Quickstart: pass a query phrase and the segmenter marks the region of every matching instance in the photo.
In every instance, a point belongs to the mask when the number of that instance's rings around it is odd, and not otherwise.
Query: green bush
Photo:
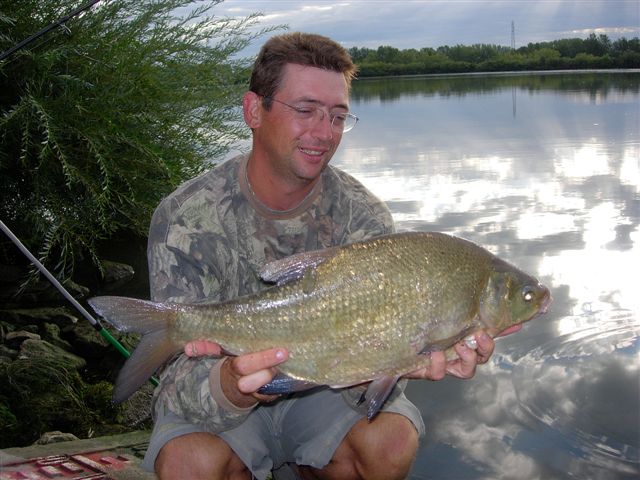
[[[249,134],[242,124],[238,106],[247,83],[249,60],[239,58],[238,53],[265,30],[255,30],[257,15],[238,21],[213,16],[210,12],[219,1],[209,1],[194,10],[189,1],[165,0],[149,2],[130,0],[102,2],[0,63],[0,217],[41,259],[66,279],[70,276],[78,259],[88,255],[98,265],[96,243],[119,233],[146,234],[151,213],[161,198],[183,181],[207,168],[232,145]],[[26,1],[0,0],[0,51],[4,51],[78,6],[81,2],[69,0]],[[177,18],[178,11],[189,12]]]

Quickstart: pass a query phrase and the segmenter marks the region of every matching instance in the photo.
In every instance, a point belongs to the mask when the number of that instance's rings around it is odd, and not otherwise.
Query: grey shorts
[[[269,473],[289,463],[294,463],[321,468],[327,465],[345,436],[357,421],[363,418],[363,414],[356,411],[347,404],[338,390],[320,389],[257,407],[240,426],[219,434],[250,470],[257,479],[266,479]],[[153,471],[155,460],[161,448],[170,440],[182,435],[204,431],[201,427],[191,424],[170,412],[156,420],[143,464],[144,469]],[[401,414],[411,421],[422,438],[425,428],[420,412],[402,393],[385,404],[382,411]]]

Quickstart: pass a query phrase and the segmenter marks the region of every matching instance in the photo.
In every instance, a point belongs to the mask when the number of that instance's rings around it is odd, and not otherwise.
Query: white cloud
[[[390,45],[400,49],[409,48],[435,47],[446,45],[486,43],[490,44],[511,45],[511,21],[515,23],[516,45],[573,37],[584,37],[592,33],[609,35],[613,40],[623,35],[628,38],[640,35],[640,12],[636,0],[559,0],[481,1],[475,0],[443,1],[375,1],[369,0],[304,2],[285,0],[260,1],[254,0],[228,0],[215,7],[218,14],[233,16],[260,12],[265,13],[260,25],[288,24],[290,30],[308,31],[327,35],[349,47],[354,46],[374,48],[381,45]]]

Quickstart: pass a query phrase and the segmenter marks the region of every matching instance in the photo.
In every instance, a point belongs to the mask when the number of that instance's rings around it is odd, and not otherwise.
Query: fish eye
[[[522,297],[525,302],[531,302],[534,298],[535,297],[534,292],[535,294],[533,287],[529,286],[525,286],[522,291]]]

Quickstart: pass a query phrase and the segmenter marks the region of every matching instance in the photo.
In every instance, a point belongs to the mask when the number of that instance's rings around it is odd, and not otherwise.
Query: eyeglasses
[[[264,95],[263,100],[272,101],[281,104],[293,110],[296,120],[301,124],[311,126],[316,124],[324,119],[325,111],[319,107],[311,106],[295,106]],[[345,133],[351,130],[358,123],[358,117],[350,113],[329,113],[330,123],[333,132],[338,133]]]

